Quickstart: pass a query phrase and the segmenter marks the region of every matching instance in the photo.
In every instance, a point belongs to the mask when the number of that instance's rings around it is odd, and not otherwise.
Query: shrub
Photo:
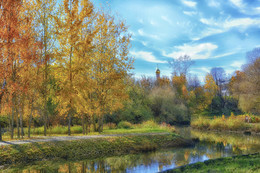
[[[114,123],[109,123],[105,125],[109,128],[107,129],[116,129],[116,124]]]
[[[200,117],[191,122],[191,126],[196,128],[203,129],[208,129],[210,125],[210,120],[204,117]]]
[[[260,133],[260,124],[255,124],[252,129],[252,131],[257,132],[255,133]]]
[[[120,121],[117,127],[120,129],[131,129],[132,128],[132,124],[129,122],[125,121],[121,121],[121,123]]]
[[[224,117],[220,118],[217,118],[213,120],[211,120],[209,124],[209,128],[212,130],[221,130],[226,129],[226,123],[223,118]]]
[[[151,120],[147,121],[146,121],[141,124],[141,129],[142,127],[145,128],[154,128],[158,127],[158,125],[155,121]]]
[[[82,126],[72,126],[71,131],[72,133],[79,134],[83,132]]]

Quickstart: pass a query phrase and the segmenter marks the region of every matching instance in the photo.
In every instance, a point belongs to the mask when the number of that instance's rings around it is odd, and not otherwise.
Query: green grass
[[[259,153],[257,154],[247,155],[231,157],[215,159],[214,160],[210,160],[203,162],[196,163],[191,165],[185,166],[165,172],[171,173],[175,173],[184,172],[190,173],[194,172],[199,173],[206,172],[213,173],[229,173],[233,172],[240,173],[259,173],[260,171],[260,155]]]
[[[115,137],[81,140],[66,141],[46,142],[17,145],[0,146],[0,165],[8,164],[25,163],[29,163],[34,161],[45,160],[59,159],[72,160],[93,159],[108,156],[142,152],[155,150],[161,148],[179,146],[187,146],[191,145],[191,141],[183,139],[183,138],[173,133],[172,134],[158,135],[147,135],[133,136]]]
[[[128,122],[124,122],[118,127],[114,124],[113,123],[105,124],[103,128],[103,132],[102,133],[94,132],[94,130],[93,126],[91,126],[90,133],[87,134],[90,135],[111,134],[119,134],[140,133],[153,133],[168,132],[170,133],[175,131],[174,127],[170,126],[166,124],[158,124],[151,120],[149,121],[144,122],[141,124],[132,124]],[[47,129],[47,136],[67,136],[68,132],[68,127],[64,126],[55,126]],[[36,128],[31,128],[31,137],[34,138],[41,138],[44,134],[44,127],[38,127]],[[71,126],[71,131],[72,135],[76,135],[78,136],[83,135],[82,132],[82,126],[75,125],[77,126]],[[10,133],[6,132],[3,136],[3,140],[11,140],[10,137]],[[25,137],[24,139],[29,139],[26,137],[28,133],[28,129],[24,127]],[[17,138],[16,131],[18,130],[15,130],[15,141]]]

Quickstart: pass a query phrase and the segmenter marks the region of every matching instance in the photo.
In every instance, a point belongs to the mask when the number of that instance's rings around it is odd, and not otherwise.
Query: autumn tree
[[[103,129],[104,115],[112,112],[122,107],[122,100],[127,99],[126,88],[127,84],[125,80],[130,69],[132,69],[133,62],[131,57],[129,56],[130,36],[127,32],[127,28],[122,21],[118,20],[107,12],[100,11],[100,13],[97,19],[97,23],[100,27],[100,31],[96,34],[93,41],[95,47],[93,51],[93,63],[91,71],[93,72],[93,78],[95,81],[94,90],[95,88],[94,94],[96,102],[96,113],[98,120],[98,131],[102,133]]]
[[[58,12],[59,8],[57,8],[57,1],[53,0],[33,0],[30,7],[30,13],[33,18],[34,23],[34,28],[37,34],[36,36],[38,40],[42,42],[42,50],[39,54],[42,64],[38,70],[37,74],[39,78],[38,79],[39,84],[37,88],[37,92],[39,93],[39,98],[36,103],[35,107],[37,107],[38,111],[43,118],[44,124],[44,135],[46,136],[47,125],[49,120],[49,114],[47,106],[48,99],[50,99],[50,90],[51,88],[50,83],[51,73],[51,64],[54,60],[54,50],[57,45],[56,42],[56,32],[57,27],[54,19],[57,17]]]
[[[81,29],[84,28],[88,28],[88,20],[91,16],[93,12],[93,5],[89,1],[85,0],[80,1],[76,0],[64,0],[63,2],[62,11],[60,15],[60,18],[56,18],[57,26],[59,27],[57,36],[59,44],[59,48],[57,52],[56,62],[56,74],[58,81],[60,87],[59,96],[60,109],[62,114],[67,114],[68,124],[68,132],[69,136],[71,133],[70,129],[71,125],[71,120],[74,113],[76,109],[75,100],[77,100],[77,88],[78,90],[77,80],[79,73],[84,73],[86,69],[82,69],[81,62],[82,64],[81,58],[87,58],[80,56],[78,48],[84,43],[85,39],[90,46],[91,40],[87,37],[83,39],[81,33],[88,32]],[[86,36],[91,36],[91,30],[88,30],[89,34]],[[86,50],[87,52],[87,45],[85,45]]]
[[[218,86],[216,84],[212,75],[211,74],[207,74],[205,77],[205,83],[204,88],[206,92],[205,92],[207,100],[207,104],[210,105],[212,101],[212,100],[216,95],[218,90]],[[211,106],[211,110],[212,112],[212,108]]]
[[[10,116],[11,132],[11,138],[13,138],[13,134],[14,118],[18,121],[16,122],[18,133],[18,137],[20,137],[19,132],[19,124],[21,124],[21,120],[23,117],[19,109],[18,105],[22,104],[22,95],[27,92],[28,79],[25,74],[31,66],[34,66],[37,59],[37,53],[39,45],[35,39],[35,33],[32,26],[32,19],[27,8],[31,2],[5,0],[7,1],[1,1],[0,5],[1,7],[0,14],[0,25],[1,29],[0,36],[1,45],[0,46],[1,70],[0,77],[3,82],[3,88],[2,92],[6,97],[9,102],[8,105],[12,107],[12,116]],[[19,110],[20,112],[20,123],[19,120],[19,115],[18,117]]]
[[[244,68],[242,72],[236,72],[236,73],[231,79],[230,84],[229,82],[230,90],[231,92],[234,97],[238,99],[239,103],[239,107],[244,111],[246,112],[250,112],[258,114],[260,113],[260,109],[259,105],[260,101],[260,89],[259,85],[260,81],[260,75],[259,71],[260,65],[260,58],[255,58],[255,60],[253,61],[249,61],[249,62]]]

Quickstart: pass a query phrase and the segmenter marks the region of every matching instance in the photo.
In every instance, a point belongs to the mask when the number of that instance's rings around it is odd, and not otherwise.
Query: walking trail
[[[165,132],[163,133],[137,133],[123,134],[119,134],[101,135],[97,135],[79,136],[62,136],[44,137],[41,139],[32,139],[24,140],[6,141],[0,141],[0,146],[15,145],[25,144],[41,142],[48,142],[65,141],[77,140],[88,139],[102,138],[113,137],[131,136],[149,135],[157,135],[170,134]]]

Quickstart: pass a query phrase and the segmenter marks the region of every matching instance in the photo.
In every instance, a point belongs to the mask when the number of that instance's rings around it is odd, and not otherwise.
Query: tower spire
[[[158,63],[157,65],[156,72],[156,76],[157,80],[160,79],[160,71],[158,67]]]

